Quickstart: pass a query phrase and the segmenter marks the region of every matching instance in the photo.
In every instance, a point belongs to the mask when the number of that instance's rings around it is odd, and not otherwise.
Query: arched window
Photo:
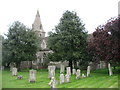
[[[40,29],[42,29],[42,25],[40,23]]]
[[[46,43],[44,39],[41,44],[41,48],[44,49],[46,48]]]
[[[43,35],[40,34],[39,36],[41,37]]]

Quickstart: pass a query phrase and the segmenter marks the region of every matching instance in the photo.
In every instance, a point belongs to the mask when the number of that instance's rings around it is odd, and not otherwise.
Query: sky
[[[44,31],[46,32],[46,36],[49,31],[53,31],[52,30],[59,22],[60,18],[61,18],[63,13],[67,10],[73,11],[77,12],[77,14],[81,19],[85,25],[86,30],[90,33],[94,32],[97,27],[97,26],[105,24],[105,22],[111,18],[112,17],[114,17],[118,15],[118,4],[119,0],[0,0],[0,32],[3,36],[3,34],[8,32],[8,29],[13,22],[15,21],[19,21],[23,23],[27,26],[31,28],[34,21],[37,10],[39,10],[40,16]]]

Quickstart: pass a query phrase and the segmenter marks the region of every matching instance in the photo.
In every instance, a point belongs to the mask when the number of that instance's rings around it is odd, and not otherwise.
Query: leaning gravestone
[[[48,66],[48,78],[56,77],[55,76],[55,66]]]
[[[60,69],[60,73],[64,73],[65,68],[64,65],[61,64]]]
[[[70,82],[70,75],[66,74],[65,77],[65,82]]]
[[[36,82],[36,70],[31,70],[29,71],[30,75],[29,82]]]
[[[108,65],[109,72],[109,76],[113,75],[112,69],[110,63]]]
[[[56,88],[56,86],[58,83],[55,78],[56,77],[51,77],[51,81],[47,84],[52,88]]]
[[[90,66],[88,66],[87,69],[87,77],[91,76],[90,75]]]
[[[71,75],[71,71],[70,67],[67,67],[67,75]]]
[[[12,68],[12,76],[16,76],[17,74],[17,68],[13,67],[15,68]]]
[[[76,69],[72,69],[72,74],[75,75],[76,73]]]
[[[76,74],[76,79],[80,79],[80,70],[78,68]]]
[[[64,82],[64,74],[60,74],[60,84],[63,84]]]

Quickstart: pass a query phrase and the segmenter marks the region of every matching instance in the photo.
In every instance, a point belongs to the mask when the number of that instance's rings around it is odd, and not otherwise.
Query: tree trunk
[[[16,66],[18,71],[21,71],[20,64],[22,62],[16,62]]]
[[[74,65],[75,70],[77,68],[77,64],[76,60],[73,61]]]
[[[108,68],[108,63],[109,62],[105,61],[106,68]]]
[[[114,71],[116,68],[116,66],[114,66]]]
[[[32,61],[30,61],[30,69],[32,69]]]
[[[72,74],[73,64],[72,66],[72,61],[70,59],[69,63],[69,67],[71,67],[71,72]]]

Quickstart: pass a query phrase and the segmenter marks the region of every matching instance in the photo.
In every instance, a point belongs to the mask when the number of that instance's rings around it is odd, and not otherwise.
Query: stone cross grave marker
[[[80,70],[78,68],[76,74],[76,79],[80,79]]]
[[[88,66],[87,69],[87,77],[91,76],[90,75],[90,66]]]
[[[113,75],[112,69],[110,63],[108,65],[109,72],[109,76]]]
[[[12,76],[16,76],[17,74],[17,68],[13,67],[15,68],[12,68]]]
[[[60,84],[63,84],[64,82],[64,74],[60,74]]]
[[[36,82],[36,70],[30,70],[29,73],[30,73],[29,82]]]

